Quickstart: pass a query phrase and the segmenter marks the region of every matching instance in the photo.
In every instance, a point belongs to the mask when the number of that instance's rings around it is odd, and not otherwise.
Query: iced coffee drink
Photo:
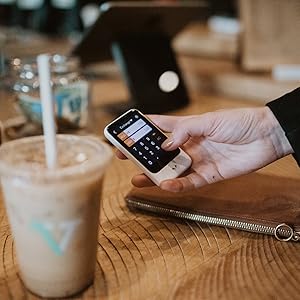
[[[99,208],[102,178],[111,156],[111,152],[108,146],[104,143],[92,138],[67,135],[57,135],[58,162],[56,169],[46,169],[43,137],[36,137],[26,138],[7,143],[0,147],[0,169],[2,186],[7,211],[16,247],[16,251],[21,277],[28,289],[34,293],[46,297],[65,297],[79,292],[92,283],[96,259],[97,237],[97,231],[99,219]]]

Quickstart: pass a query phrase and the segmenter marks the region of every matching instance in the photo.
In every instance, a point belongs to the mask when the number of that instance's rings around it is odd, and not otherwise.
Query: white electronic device
[[[128,158],[138,165],[149,178],[157,185],[158,185],[164,180],[176,178],[189,168],[192,162],[191,158],[180,148],[171,151],[167,151],[161,148],[161,145],[168,137],[144,115],[136,109],[130,109],[105,127],[104,134],[107,139]]]

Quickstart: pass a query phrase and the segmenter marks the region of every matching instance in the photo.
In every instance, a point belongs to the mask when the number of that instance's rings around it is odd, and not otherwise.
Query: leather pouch
[[[267,175],[256,173],[247,175],[209,185],[193,191],[184,193],[173,193],[165,192],[157,187],[140,189],[136,188],[132,189],[126,197],[126,201],[129,208],[146,211],[162,215],[192,220],[231,228],[272,235],[282,241],[300,241],[300,180]]]

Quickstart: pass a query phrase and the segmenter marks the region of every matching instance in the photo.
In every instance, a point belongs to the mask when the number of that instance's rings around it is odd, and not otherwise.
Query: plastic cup
[[[3,144],[0,148],[0,170],[2,187],[7,212],[13,236],[15,241],[16,253],[21,277],[27,288],[35,294],[45,297],[66,297],[77,293],[84,289],[92,283],[94,276],[94,270],[96,261],[97,233],[99,218],[99,207],[103,175],[111,157],[111,151],[108,145],[95,138],[67,135],[57,135],[58,165],[56,169],[47,169],[45,160],[43,136],[24,138]]]

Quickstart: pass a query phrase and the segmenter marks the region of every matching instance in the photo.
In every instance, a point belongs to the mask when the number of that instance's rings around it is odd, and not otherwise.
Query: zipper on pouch
[[[274,226],[268,225],[257,224],[243,221],[239,221],[221,217],[203,215],[196,213],[158,206],[133,199],[127,198],[126,200],[129,207],[155,213],[162,215],[200,222],[202,223],[206,223],[210,225],[214,225],[226,227],[251,232],[265,234],[275,236],[277,240],[282,241],[300,241],[300,231],[296,231],[290,226],[285,223],[282,223]]]

